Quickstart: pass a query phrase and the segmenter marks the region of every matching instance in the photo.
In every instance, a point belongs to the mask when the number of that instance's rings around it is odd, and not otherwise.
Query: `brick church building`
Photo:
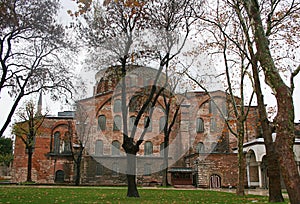
[[[95,77],[96,81],[93,96],[76,102],[84,109],[87,117],[85,121],[80,120],[80,113],[73,111],[59,112],[57,116],[47,116],[44,121],[35,139],[32,167],[32,180],[37,183],[51,184],[58,183],[73,184],[76,170],[72,155],[72,151],[78,147],[79,138],[84,146],[84,152],[81,164],[81,184],[88,185],[126,185],[126,156],[122,146],[123,139],[122,128],[121,98],[119,85],[120,81],[120,67],[110,67],[97,73]],[[230,115],[230,101],[225,93],[221,91],[216,91],[209,94],[202,92],[191,92],[183,94],[168,95],[178,99],[180,107],[175,124],[171,132],[168,150],[168,180],[173,185],[194,185],[198,187],[208,187],[212,188],[236,186],[238,169],[236,149],[237,141],[224,122],[223,117],[228,117],[231,125],[235,129],[235,118]],[[153,185],[162,183],[162,171],[164,167],[164,155],[167,151],[164,147],[164,126],[166,122],[164,97],[160,95],[153,108],[153,112],[139,151],[137,155],[137,185]],[[255,187],[267,187],[264,159],[265,152],[257,115],[256,107],[249,107],[250,111],[245,126],[245,153],[247,164],[247,185]],[[144,97],[147,93],[147,88],[153,85],[157,70],[148,67],[130,66],[125,80],[127,88],[128,124],[129,134]],[[16,136],[14,153],[13,170],[13,182],[26,182],[27,168],[27,157],[25,146],[20,137]],[[136,138],[143,133],[145,122],[150,113],[146,111],[138,123]],[[296,159],[299,167],[300,157],[300,140],[296,139],[295,148]],[[162,87],[166,77],[161,75],[156,85]],[[170,106],[174,109],[175,105]]]

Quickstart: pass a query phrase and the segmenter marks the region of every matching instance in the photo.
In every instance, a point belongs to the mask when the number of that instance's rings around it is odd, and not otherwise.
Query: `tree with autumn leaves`
[[[299,48],[299,13],[300,3],[296,1],[274,0],[268,1],[247,0],[243,1],[238,0],[234,1],[218,1],[208,6],[205,15],[200,19],[216,28],[220,35],[224,37],[223,41],[218,41],[217,47],[222,46],[226,43],[235,48],[232,52],[226,55],[225,63],[236,63],[228,58],[241,53],[244,57],[244,59],[253,71],[248,71],[252,77],[254,89],[256,93],[261,126],[262,126],[268,161],[268,173],[270,180],[270,193],[269,202],[279,202],[283,201],[279,176],[281,172],[292,203],[299,203],[299,188],[295,187],[299,184],[299,175],[294,157],[293,146],[295,138],[294,131],[294,109],[293,102],[294,80],[295,76],[299,73],[300,69],[297,52]],[[274,120],[277,136],[274,143],[271,136],[271,129],[268,121],[261,87],[262,79],[259,75],[263,75],[266,83],[272,90],[276,98],[278,109]],[[214,52],[216,47],[211,44],[206,48],[211,47]],[[214,37],[219,35],[215,32],[211,32]],[[285,73],[289,78],[284,77]]]
[[[273,0],[268,1],[246,0],[218,1],[212,4],[206,4],[204,10],[211,12],[211,7],[215,5],[217,10],[225,8],[225,13],[219,12],[214,19],[209,19],[209,16],[205,16],[201,19],[211,23],[216,19],[223,24],[227,19],[233,17],[236,21],[236,27],[229,27],[230,29],[238,31],[229,33],[222,31],[222,35],[236,47],[251,67],[253,76],[255,89],[258,100],[261,124],[264,126],[264,137],[267,148],[268,159],[278,160],[280,165],[280,169],[292,203],[298,203],[300,194],[297,186],[299,183],[299,178],[292,148],[295,136],[294,133],[294,111],[293,102],[294,78],[299,73],[300,67],[295,63],[299,57],[295,54],[298,45],[299,33],[297,29],[299,29],[299,1]],[[278,107],[277,115],[275,119],[277,137],[274,143],[271,138],[264,107],[262,97],[259,86],[261,79],[258,75],[260,70],[263,72],[266,83],[270,86],[276,98]],[[132,14],[126,14],[125,18],[132,18],[133,21],[120,21],[127,38],[122,54],[119,59],[125,73],[126,63],[136,56],[129,52],[130,48],[134,43],[132,33],[138,21],[144,26],[147,25],[140,22],[141,16],[135,18],[140,10],[134,9]],[[123,3],[130,7],[130,5],[139,6],[139,1],[118,1],[114,3]],[[113,37],[116,33],[103,32],[100,28],[97,32],[89,32],[93,35],[101,33],[109,37]],[[290,74],[290,85],[287,85],[280,72],[284,72]],[[275,164],[270,171],[273,178],[278,177],[278,169]],[[235,37],[237,33],[244,36],[243,41]],[[278,180],[273,184],[271,188],[279,186]],[[104,38],[96,39],[94,42],[103,42]],[[93,23],[102,23],[100,18]],[[109,5],[112,1],[105,1],[105,5]],[[85,11],[87,7],[79,7]],[[79,1],[80,3],[85,4],[85,1]],[[204,38],[204,43],[208,42]],[[125,126],[127,121],[123,121]],[[117,25],[112,23],[110,26]],[[277,195],[282,192],[278,191]],[[276,201],[276,194],[274,198]]]

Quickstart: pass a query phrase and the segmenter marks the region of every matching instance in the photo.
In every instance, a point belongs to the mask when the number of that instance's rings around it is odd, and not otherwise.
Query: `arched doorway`
[[[221,188],[221,177],[219,175],[215,174],[214,174],[210,176],[210,188]]]
[[[60,170],[58,170],[57,172],[56,170],[55,177],[55,182],[58,183],[63,183],[64,181],[65,174],[64,171]]]
[[[247,165],[246,169],[247,173],[247,179],[248,187],[259,187],[260,185],[260,177],[261,173],[260,164],[257,162],[255,152],[252,150],[250,150],[246,155],[246,161]]]
[[[268,168],[267,168],[268,166],[266,156],[263,156],[261,165],[262,181],[262,187],[266,189],[270,188],[269,187],[269,183],[267,174]]]

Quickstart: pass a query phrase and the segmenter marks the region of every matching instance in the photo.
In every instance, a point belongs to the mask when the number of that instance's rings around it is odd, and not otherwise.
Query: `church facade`
[[[173,94],[169,92],[164,96],[158,96],[156,103],[143,113],[141,118],[136,126],[137,130],[134,139],[138,140],[144,133],[143,141],[137,154],[136,169],[138,185],[159,185],[162,181],[165,164],[164,155],[168,152],[168,180],[173,185],[194,185],[198,187],[205,187],[216,188],[237,186],[237,155],[234,149],[237,145],[237,140],[230,132],[223,120],[224,116],[231,118],[229,122],[235,129],[235,119],[229,114],[231,105],[227,94],[221,91],[216,91],[209,94],[202,92],[191,92],[183,94]],[[73,159],[74,149],[78,148],[78,141],[82,142],[84,149],[81,165],[81,184],[90,185],[126,185],[126,155],[122,147],[123,137],[122,129],[123,125],[120,79],[119,67],[111,67],[96,74],[96,83],[93,96],[76,102],[84,109],[84,113],[72,111],[61,112],[56,116],[47,116],[44,121],[35,140],[32,167],[32,180],[38,183],[62,183],[73,184],[75,177],[75,164]],[[155,83],[157,87],[166,87],[164,83],[166,79],[164,75],[158,76],[158,82],[154,83],[157,70],[147,67],[131,66],[125,79],[127,96],[126,103],[128,114],[127,123],[129,135],[130,134],[139,111],[148,96],[151,87]],[[260,163],[264,153],[259,156],[254,146],[259,144],[251,141],[260,141],[261,134],[256,107],[249,107],[250,111],[245,127],[245,153],[256,155],[256,160],[247,161],[247,178],[248,186],[263,187],[265,184]],[[26,182],[27,164],[27,157],[25,147],[20,138],[16,136],[13,167],[13,182]],[[166,149],[164,129],[166,122],[166,100],[176,100],[170,105],[172,111],[179,108],[169,139],[169,144]],[[296,159],[299,166],[300,156],[299,147],[294,150],[298,155]],[[175,114],[171,111],[168,123]],[[84,121],[79,118],[83,115],[87,116]],[[149,125],[144,128],[149,118]]]

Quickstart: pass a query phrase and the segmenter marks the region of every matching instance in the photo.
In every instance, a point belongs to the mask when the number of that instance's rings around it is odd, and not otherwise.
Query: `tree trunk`
[[[127,178],[128,186],[127,193],[127,197],[140,197],[137,189],[136,180],[136,152],[135,154],[127,153]]]
[[[284,200],[283,195],[282,197],[281,185],[280,172],[277,151],[276,153],[275,148],[272,137],[272,133],[267,116],[262,93],[261,88],[258,71],[257,62],[255,59],[252,65],[252,66],[254,82],[257,99],[259,115],[259,118],[263,132],[264,143],[265,145],[266,150],[267,168],[267,172],[269,179],[269,202],[283,202]]]
[[[76,172],[75,185],[78,186],[79,186],[80,182],[80,161],[78,161],[74,164],[76,164]]]
[[[293,146],[295,137],[294,132],[294,110],[292,94],[290,88],[286,86],[279,73],[276,67],[270,51],[268,38],[266,37],[260,15],[260,9],[257,0],[243,0],[244,4],[249,17],[253,23],[252,24],[254,38],[257,50],[258,61],[260,62],[265,75],[265,79],[267,83],[272,89],[276,97],[278,108],[277,115],[275,119],[276,125],[276,131],[277,135],[275,143],[275,147],[279,157],[280,168],[285,185],[288,192],[289,198],[292,204],[300,203],[300,187],[299,189],[300,178],[294,157]]]
[[[281,170],[282,175],[289,197],[291,204],[300,204],[300,190],[299,186],[300,182],[300,178],[299,173],[297,169],[297,165],[294,156],[293,148],[295,136],[294,133],[294,110],[292,98],[290,94],[288,94],[287,90],[281,90],[279,89],[276,95],[278,107],[278,112],[276,118],[276,130],[277,134],[275,143],[277,152],[280,152],[279,159]]]
[[[167,176],[168,174],[167,175],[168,169],[168,141],[167,143],[165,139],[163,154],[165,155],[163,155],[164,159],[163,160],[163,169],[162,182],[162,186],[166,186],[165,187],[169,185]]]
[[[18,96],[13,103],[13,105],[11,109],[10,110],[9,114],[6,119],[5,122],[1,128],[0,132],[0,136],[3,136],[5,131],[9,125],[17,107],[20,101],[24,95],[24,91],[22,90],[20,94]]]
[[[245,160],[243,150],[244,131],[244,123],[240,121],[237,121],[238,140],[238,185],[236,190],[236,194],[239,196],[244,196],[245,194],[244,190],[245,186]]]
[[[33,152],[31,147],[28,147],[28,157],[27,172],[27,182],[32,182],[32,176],[31,178],[32,172],[32,158]]]

